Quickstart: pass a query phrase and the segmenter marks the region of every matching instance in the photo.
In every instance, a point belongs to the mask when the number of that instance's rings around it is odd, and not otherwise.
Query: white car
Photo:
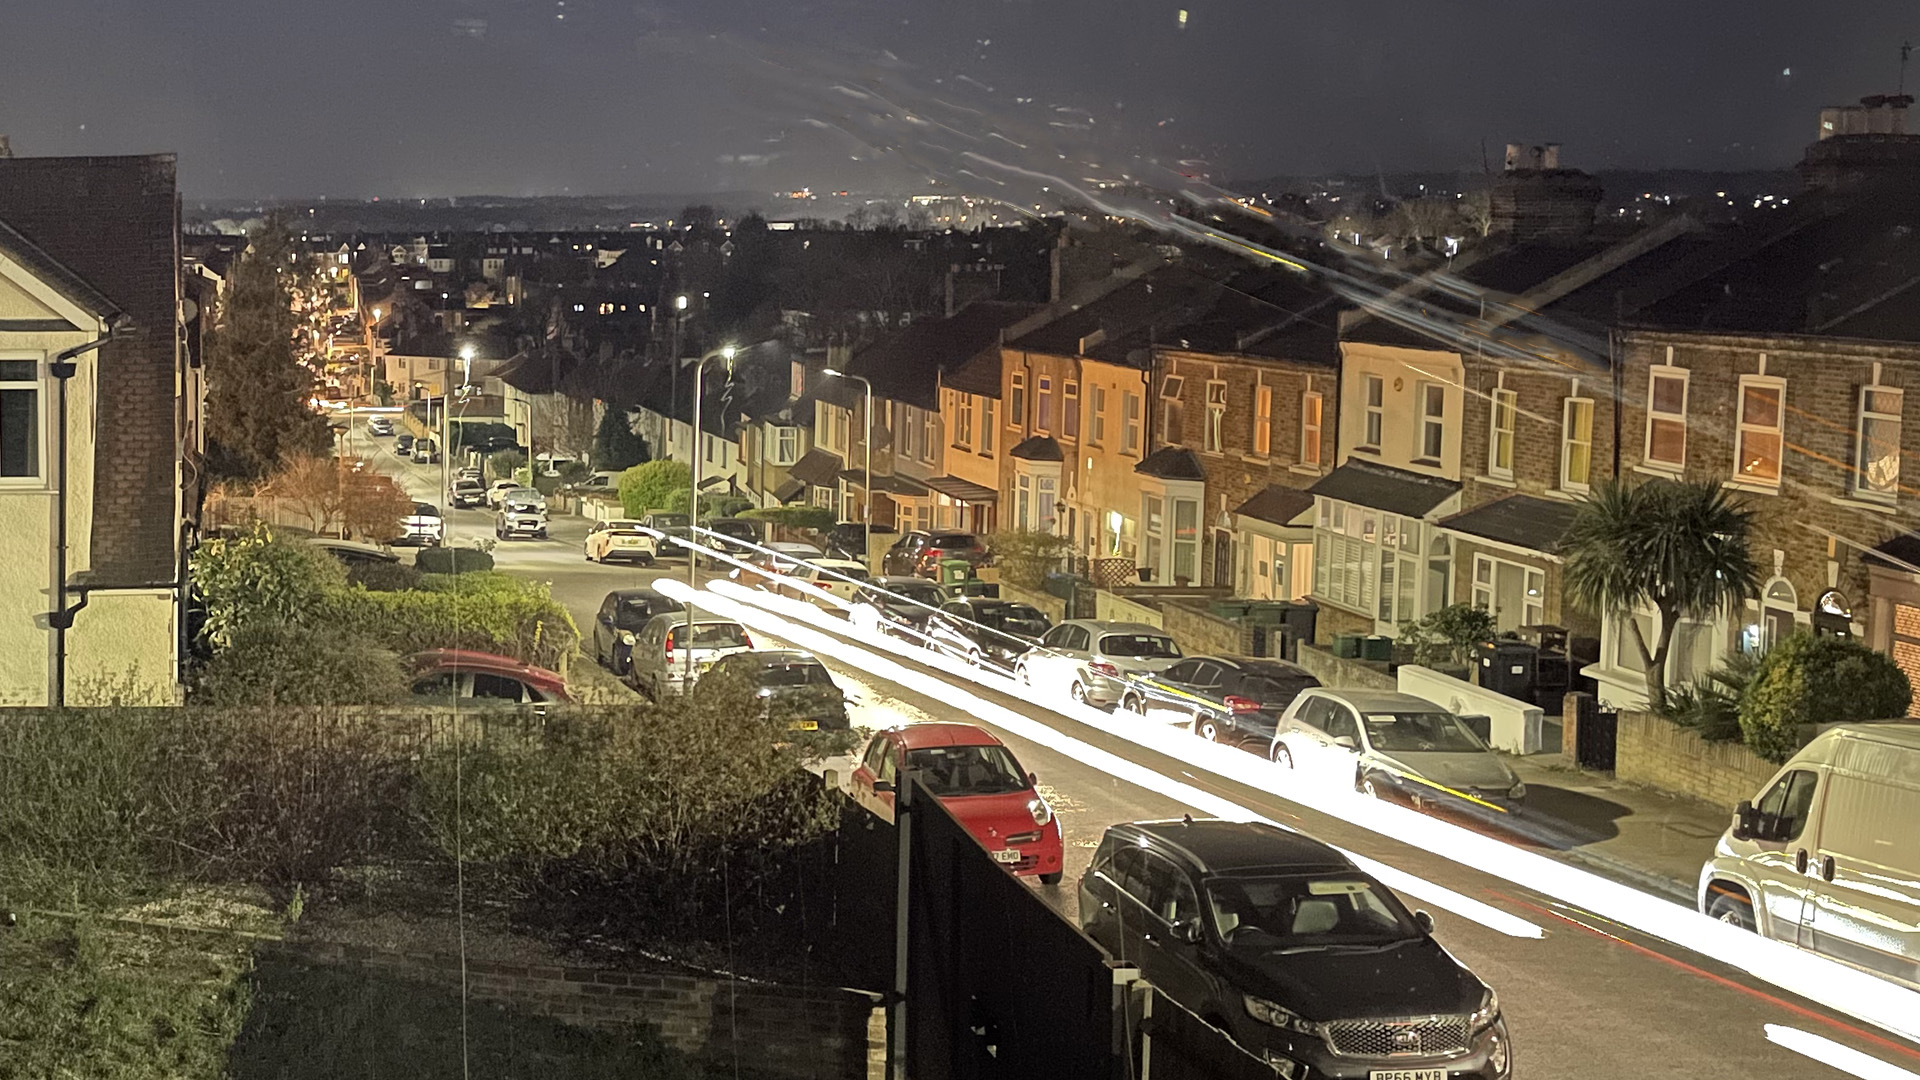
[[[1101,706],[1118,705],[1123,712],[1139,712],[1145,697],[1129,690],[1133,676],[1158,673],[1179,660],[1183,654],[1173,639],[1160,629],[1147,624],[1092,620],[1068,620],[1046,631],[1039,644],[1016,662],[1015,673],[1019,680],[1080,702]]]
[[[641,521],[629,519],[612,519],[594,523],[583,544],[587,561],[606,563],[618,560],[634,561],[650,565],[656,560],[651,535],[641,531]]]
[[[545,540],[548,534],[548,512],[544,497],[534,489],[518,488],[502,494],[496,516],[495,534],[498,540],[523,535]]]
[[[1410,803],[1417,808],[1431,805],[1509,813],[1518,810],[1527,793],[1524,784],[1476,734],[1445,708],[1421,698],[1395,692],[1315,687],[1302,690],[1279,720],[1268,754],[1276,763],[1332,784],[1354,787],[1372,797]]]
[[[814,558],[790,569],[787,573],[771,580],[782,595],[806,600],[832,608],[839,608],[853,601],[863,583],[872,576],[864,564],[853,560],[830,558]]]
[[[487,504],[491,507],[497,507],[504,495],[508,492],[523,487],[516,480],[508,479],[498,479],[487,490],[486,498]]]
[[[444,521],[438,508],[429,503],[415,502],[410,513],[402,521],[403,535],[394,543],[422,546],[439,546],[444,540]]]

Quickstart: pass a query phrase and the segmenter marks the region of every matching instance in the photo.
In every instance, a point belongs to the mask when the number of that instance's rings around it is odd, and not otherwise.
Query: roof
[[[1058,442],[1050,436],[1035,435],[1022,440],[1009,451],[1010,456],[1018,459],[1049,462],[1057,462],[1064,461],[1064,453]]]
[[[943,381],[945,388],[972,395],[997,400],[1002,396],[1001,378],[1002,374],[1003,356],[998,348],[990,348],[979,353],[969,360],[944,374]]]
[[[909,750],[935,747],[956,746],[1002,745],[999,739],[984,729],[974,725],[958,723],[923,723],[905,725],[893,729],[890,733],[902,746]]]
[[[1410,517],[1423,517],[1457,493],[1461,487],[1460,483],[1353,458],[1307,489],[1310,494]]]
[[[91,284],[0,220],[0,252],[21,265],[35,277],[44,282],[68,300],[104,321],[121,314],[119,307]]]
[[[1168,480],[1206,480],[1206,474],[1197,456],[1192,450],[1182,447],[1163,447],[1152,452],[1134,467],[1135,473]]]
[[[970,304],[944,319],[919,320],[857,352],[847,364],[847,372],[869,378],[876,396],[930,410],[939,408],[937,391],[945,373],[957,369],[985,350],[997,350],[1003,331],[1043,309],[1037,304],[984,301]]]
[[[927,486],[910,478],[896,474],[876,474],[872,486],[875,491],[890,494],[917,497],[923,497],[929,493]],[[850,469],[842,470],[839,477],[849,483],[865,488],[867,484],[867,477],[864,469]]]
[[[1163,330],[1189,321],[1212,304],[1222,287],[1221,283],[1181,266],[1162,268],[1128,281],[1088,302],[1066,310],[1036,328],[1008,341],[1007,346],[1024,351],[1086,357],[1108,363],[1144,368],[1152,366],[1151,347],[1164,340]]]
[[[1303,834],[1265,823],[1224,821],[1217,818],[1136,822],[1115,827],[1137,831],[1170,848],[1181,852],[1206,872],[1225,872],[1278,867],[1349,867],[1353,863],[1336,849]]]
[[[1291,525],[1301,514],[1312,510],[1315,498],[1308,490],[1271,483],[1234,509],[1234,514],[1282,526]]]
[[[1441,520],[1440,526],[1448,530],[1550,555],[1554,553],[1577,513],[1577,505],[1568,501],[1515,494]]]
[[[989,504],[997,501],[997,492],[992,488],[953,475],[943,475],[938,477],[928,478],[925,482],[929,488],[959,502],[973,504]]]
[[[812,486],[832,486],[837,484],[844,469],[844,464],[840,456],[815,446],[801,457],[789,470],[790,478]]]
[[[1158,326],[1159,346],[1218,354],[1229,354],[1300,361],[1332,367],[1338,360],[1338,311],[1343,302],[1318,279],[1283,270],[1255,270],[1235,276],[1205,304],[1194,307],[1185,319],[1171,319]]]
[[[789,503],[805,491],[807,484],[802,480],[790,478],[776,487],[773,492],[774,498],[782,504]]]

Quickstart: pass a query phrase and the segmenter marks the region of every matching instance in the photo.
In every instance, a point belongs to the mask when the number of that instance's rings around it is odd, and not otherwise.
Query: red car
[[[571,701],[564,678],[556,672],[503,656],[468,650],[431,650],[411,655],[406,659],[412,692],[420,696],[525,704]]]
[[[904,760],[916,770],[922,783],[998,863],[1017,875],[1037,875],[1043,884],[1057,884],[1063,876],[1063,847],[1060,827],[1049,804],[1035,792],[1035,775],[1023,771],[1014,756],[993,734],[971,724],[929,723],[903,726],[875,734],[852,776],[854,799],[885,819],[893,818],[894,783]]]

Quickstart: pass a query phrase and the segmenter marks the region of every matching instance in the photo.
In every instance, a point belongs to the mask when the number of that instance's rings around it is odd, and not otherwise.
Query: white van
[[[1752,802],[1742,802],[1701,875],[1698,902],[1706,914],[1915,987],[1920,987],[1920,722],[1892,721],[1833,726],[1822,732],[1787,764]]]

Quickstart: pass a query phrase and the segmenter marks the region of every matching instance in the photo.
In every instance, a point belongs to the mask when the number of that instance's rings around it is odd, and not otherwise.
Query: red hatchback
[[[1043,884],[1057,884],[1063,876],[1063,848],[1060,827],[1050,806],[1034,791],[1035,775],[1023,771],[1013,754],[992,734],[971,724],[929,723],[903,726],[874,735],[852,776],[854,798],[879,816],[892,820],[896,779],[904,761],[916,770],[922,783],[998,863],[1017,875],[1037,875]]]
[[[430,650],[407,657],[413,694],[437,698],[484,699],[488,701],[527,704],[570,701],[564,678],[556,672],[503,656],[468,650]]]

